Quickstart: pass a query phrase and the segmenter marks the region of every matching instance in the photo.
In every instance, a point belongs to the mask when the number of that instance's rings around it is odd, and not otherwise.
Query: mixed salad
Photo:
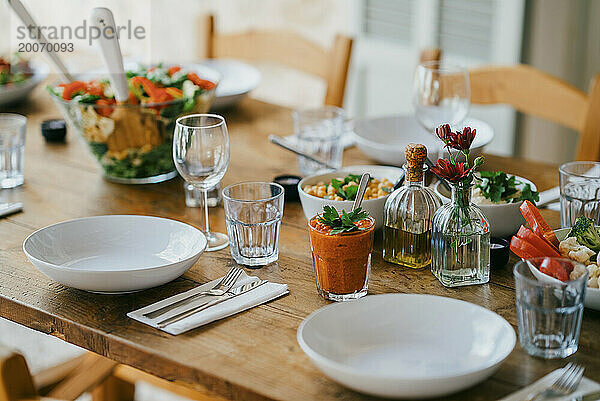
[[[530,228],[521,226],[517,234],[511,239],[510,250],[522,259],[543,258],[541,264],[537,267],[541,272],[564,282],[577,279],[589,272],[587,285],[591,288],[600,288],[600,270],[598,256],[600,249],[600,234],[593,221],[584,216],[578,218],[564,240],[559,241],[554,232],[542,217],[537,208],[530,201],[525,201],[521,206],[521,211]],[[562,263],[555,258],[568,258],[576,263]]]
[[[0,57],[0,87],[6,87],[23,82],[33,75],[33,71],[28,61],[24,59],[16,52],[12,57],[6,58]]]
[[[502,171],[480,171],[479,176],[472,194],[473,202],[477,204],[499,204],[514,203],[527,200],[533,203],[539,202],[539,193],[531,188],[530,184],[519,181],[515,176],[510,176]]]
[[[168,66],[159,65],[148,68],[143,68],[127,71],[129,98],[125,104],[118,104],[108,79],[100,79],[63,83],[47,88],[53,98],[66,115],[72,125],[79,129],[108,176],[123,179],[131,179],[151,177],[174,171],[171,150],[172,135],[176,118],[184,113],[207,112],[215,92],[216,83],[200,78],[195,72],[180,66]]]

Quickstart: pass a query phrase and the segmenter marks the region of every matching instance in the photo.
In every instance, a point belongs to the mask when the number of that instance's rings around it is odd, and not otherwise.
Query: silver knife
[[[235,288],[229,291],[224,295],[214,300],[178,314],[157,323],[156,328],[163,328],[169,325],[201,311],[232,298],[250,291],[268,282],[266,279],[261,281],[253,281],[241,286]]]
[[[582,395],[578,396],[572,399],[572,401],[595,401],[600,400],[600,391],[595,391]]]

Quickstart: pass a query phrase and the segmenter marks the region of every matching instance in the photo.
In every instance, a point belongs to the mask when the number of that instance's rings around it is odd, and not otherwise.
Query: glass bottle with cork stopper
[[[431,224],[435,212],[442,204],[439,196],[430,189],[426,187],[424,177],[428,167],[424,165],[427,155],[427,148],[421,144],[409,144],[405,149],[406,163],[403,167],[405,171],[405,178],[404,185],[389,196],[386,202],[384,212],[383,245],[383,257],[386,261],[407,267],[417,269],[429,266],[431,261]]]

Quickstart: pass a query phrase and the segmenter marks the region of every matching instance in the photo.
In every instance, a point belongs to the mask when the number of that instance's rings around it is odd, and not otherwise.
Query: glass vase
[[[459,182],[461,183],[450,183],[452,188],[451,202],[438,209],[433,217],[432,226],[432,257],[431,268],[432,272],[445,287],[452,287],[488,283],[490,273],[490,236],[489,223],[479,208],[471,202],[471,191],[472,183]]]

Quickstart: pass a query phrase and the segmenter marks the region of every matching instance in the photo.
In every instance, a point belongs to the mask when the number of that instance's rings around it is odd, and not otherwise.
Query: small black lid
[[[284,196],[285,201],[299,201],[299,195],[297,186],[301,179],[301,177],[293,175],[281,175],[274,178],[273,181],[279,184],[283,187],[285,191]]]
[[[64,142],[66,136],[67,130],[65,121],[61,119],[52,119],[50,120],[46,120],[42,122],[41,127],[42,134],[47,142]]]

